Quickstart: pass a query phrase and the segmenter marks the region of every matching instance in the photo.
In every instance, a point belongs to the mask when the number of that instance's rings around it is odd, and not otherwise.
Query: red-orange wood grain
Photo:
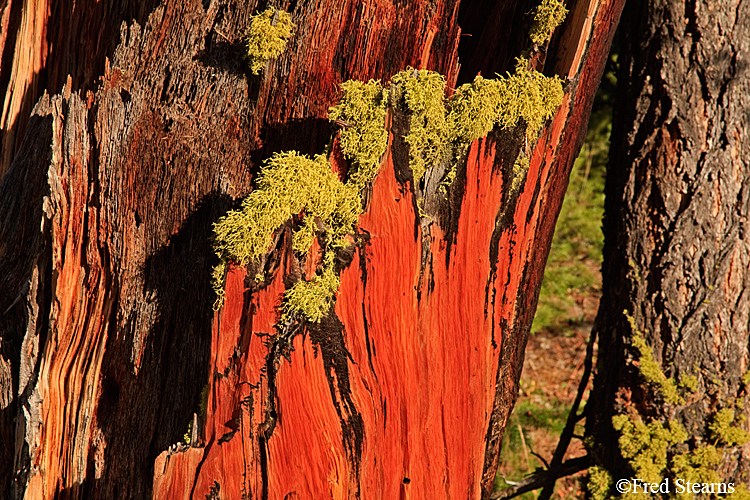
[[[365,212],[359,219],[358,232],[366,237],[341,275],[341,286],[335,306],[335,319],[326,325],[325,335],[341,335],[338,353],[325,349],[314,327],[294,337],[292,350],[267,369],[273,369],[274,428],[267,441],[267,415],[260,409],[269,399],[268,372],[247,380],[253,387],[248,411],[236,412],[234,420],[209,414],[206,451],[207,463],[216,455],[233,456],[233,465],[168,468],[164,474],[197,476],[195,495],[209,495],[211,485],[220,484],[229,495],[256,498],[480,498],[490,492],[499,442],[487,446],[493,428],[503,428],[512,406],[497,407],[498,395],[513,400],[525,342],[540,280],[540,242],[549,245],[551,223],[541,218],[559,206],[561,191],[549,193],[561,168],[560,155],[569,163],[576,148],[575,140],[562,145],[567,123],[583,114],[572,102],[587,98],[570,92],[558,113],[543,133],[531,155],[530,168],[515,190],[507,184],[512,165],[497,153],[498,142],[508,137],[496,134],[473,143],[465,161],[465,179],[455,231],[446,235],[437,223],[431,224],[429,269],[422,270],[422,236],[416,228],[413,193],[395,177],[393,134]],[[248,295],[242,269],[235,268],[228,278],[226,308],[215,317],[214,328],[234,346],[247,345],[246,336],[254,338],[232,369],[242,371],[243,361],[258,367],[271,355],[256,333],[275,332],[268,306],[279,300],[283,289],[278,275],[270,287]],[[590,92],[599,75],[591,74],[577,81],[579,91]],[[242,448],[242,462],[251,466],[237,471],[238,440],[261,445]],[[221,445],[214,436],[240,429]],[[223,341],[213,346],[223,357],[229,356]],[[237,320],[244,312],[248,317],[244,326]],[[213,370],[219,373],[224,365],[217,363]],[[223,386],[213,377],[213,387]],[[604,52],[595,64],[602,65]]]
[[[0,189],[0,440],[14,445],[0,450],[0,495],[30,498],[200,498],[306,499],[485,498],[492,487],[502,433],[515,399],[525,346],[552,231],[623,0],[569,1],[574,21],[563,26],[547,51],[547,72],[568,76],[566,100],[531,151],[530,169],[520,177],[513,174],[513,160],[525,143],[522,131],[496,131],[471,145],[451,194],[430,225],[418,218],[401,131],[389,121],[390,144],[360,220],[353,255],[341,273],[341,287],[332,314],[319,325],[308,325],[285,344],[277,340],[277,306],[298,264],[291,254],[288,228],[271,258],[275,269],[261,286],[239,266],[228,273],[224,308],[210,316],[211,223],[249,191],[260,161],[275,151],[290,149],[319,154],[331,132],[325,116],[345,79],[387,78],[409,65],[441,71],[451,85],[474,78],[459,71],[462,34],[508,43],[501,50],[466,59],[486,76],[503,71],[526,44],[525,23],[532,1],[505,3],[484,17],[482,1],[444,1],[297,2],[289,6],[299,27],[286,52],[259,77],[245,76],[239,36],[256,4],[166,0],[118,30],[125,7],[115,12],[112,2],[50,2],[50,10],[27,12],[52,35],[36,41],[29,54],[7,50],[24,36],[21,3],[14,0],[2,12],[4,50],[0,89],[12,109],[27,109],[40,97],[46,80],[50,94],[60,91],[65,72],[77,68],[62,94],[42,98],[28,122],[17,118],[4,130],[3,161],[12,159]],[[178,447],[204,385],[208,386],[207,412],[198,443]],[[26,68],[24,89],[6,86],[12,72]],[[73,58],[74,37],[81,37],[82,54]]]

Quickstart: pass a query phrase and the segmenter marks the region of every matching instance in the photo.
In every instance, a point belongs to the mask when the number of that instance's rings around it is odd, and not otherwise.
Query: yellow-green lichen
[[[227,257],[220,257],[220,262],[212,269],[212,283],[214,291],[216,295],[216,299],[214,303],[214,310],[218,309],[224,303],[225,297],[224,281],[226,277],[229,258]]]
[[[427,168],[434,166],[444,159],[448,150],[451,131],[446,120],[445,95],[445,78],[437,72],[409,68],[391,77],[391,85],[395,87],[396,102],[403,104],[411,115],[409,130],[405,140],[409,146],[411,167],[415,184],[421,180]]]
[[[449,110],[447,119],[452,133],[452,139],[463,145],[467,145],[475,140],[488,134],[494,127],[498,121],[498,110],[504,107],[503,102],[502,89],[504,85],[502,79],[486,79],[479,75],[470,83],[464,84],[458,87],[448,101]]]
[[[330,246],[343,246],[345,236],[353,227],[361,210],[361,200],[356,190],[338,180],[325,157],[319,155],[312,159],[294,152],[276,153],[261,169],[256,189],[242,203],[241,210],[233,210],[214,224],[214,249],[221,262],[213,272],[214,284],[218,297],[215,307],[221,307],[223,296],[223,282],[227,262],[246,264],[266,253],[271,245],[274,232],[289,219],[304,213],[302,227],[294,234],[293,245],[298,254],[304,252],[312,241],[317,219],[325,229]]]
[[[520,186],[525,177],[525,175],[529,168],[530,164],[530,159],[523,153],[519,155],[514,163],[513,172],[513,177],[511,183],[511,190],[516,191]]]
[[[563,22],[568,11],[560,0],[542,0],[541,4],[532,10],[533,20],[529,35],[532,41],[538,45],[542,45],[548,41],[553,30]]]
[[[677,405],[685,403],[684,399],[678,394],[677,384],[674,378],[667,378],[662,371],[659,363],[655,360],[653,352],[650,346],[646,342],[642,334],[637,328],[634,318],[624,311],[632,329],[632,338],[633,346],[640,352],[639,363],[639,371],[641,375],[646,381],[659,389],[659,391],[666,402]]]
[[[241,209],[231,211],[214,225],[214,249],[221,262],[214,268],[213,279],[217,297],[215,309],[223,304],[225,279],[229,262],[244,265],[268,252],[275,232],[290,219],[294,225],[292,248],[298,255],[306,252],[317,235],[324,235],[326,244],[324,264],[309,281],[301,280],[286,292],[282,309],[282,320],[285,324],[297,314],[318,322],[328,311],[339,286],[333,263],[333,250],[347,245],[346,235],[352,231],[362,207],[360,192],[376,175],[387,146],[388,136],[384,126],[388,94],[377,81],[344,83],[342,101],[330,110],[329,118],[341,126],[340,136],[342,152],[353,164],[346,183],[340,182],[323,155],[311,159],[294,152],[277,153],[261,167],[256,188],[242,203]],[[410,150],[410,164],[417,185],[427,169],[459,157],[472,141],[487,134],[495,126],[514,127],[523,119],[528,137],[535,138],[544,121],[550,117],[563,98],[562,83],[558,77],[549,78],[528,68],[528,60],[518,58],[515,74],[496,80],[486,80],[479,77],[472,83],[460,87],[448,101],[445,97],[445,78],[433,71],[408,69],[393,76],[389,89],[393,104],[406,110],[409,115],[409,132],[405,138]],[[279,13],[268,10],[254,18],[259,23],[286,23],[288,18]],[[449,182],[455,177],[455,165],[443,178]],[[529,159],[524,156],[519,161],[527,167]],[[256,281],[264,281],[262,270],[256,277]]]
[[[733,409],[729,408],[725,408],[718,411],[709,425],[709,430],[711,431],[713,438],[717,440],[722,444],[726,446],[742,445],[746,443],[750,440],[750,436],[747,431],[735,425],[735,414]]]
[[[703,484],[703,488],[723,482],[719,473],[726,448],[743,444],[749,439],[747,433],[735,426],[736,422],[734,412],[730,409],[723,409],[716,413],[709,427],[716,444],[698,444],[692,450],[676,453],[680,448],[684,449],[689,438],[688,434],[680,424],[673,420],[667,426],[656,420],[646,424],[637,417],[633,419],[626,415],[617,415],[612,418],[613,428],[620,433],[618,444],[622,457],[628,460],[636,478],[649,483],[659,482],[665,477],[682,480],[685,485],[687,481]],[[669,498],[694,498],[690,492],[674,490]],[[710,487],[708,493],[716,493]]]
[[[615,415],[612,420],[614,429],[618,431],[620,435],[618,442],[622,457],[628,460],[634,470],[636,477],[646,482],[659,482],[663,479],[662,474],[668,464],[668,450],[670,446],[687,440],[688,435],[682,425],[675,421],[670,421],[667,428],[658,421],[653,421],[647,424],[639,419],[633,421],[626,415]]]
[[[608,498],[610,489],[612,484],[612,476],[607,470],[599,466],[593,466],[588,469],[588,480],[586,486],[592,500],[604,500]]]
[[[189,422],[187,430],[183,437],[183,442],[188,445],[190,445],[192,440],[193,423],[193,419],[192,418]]]
[[[292,247],[295,253],[301,254],[307,251],[312,244],[315,238],[317,230],[317,226],[315,222],[315,217],[309,214],[304,216],[301,226],[293,235]]]
[[[343,95],[338,105],[329,110],[329,119],[340,123],[342,127],[339,133],[341,148],[345,158],[352,160],[354,169],[350,172],[348,182],[360,190],[375,178],[380,166],[380,160],[387,148],[388,135],[385,126],[387,96],[379,82],[372,80],[367,83],[356,81],[347,81],[342,84]]]
[[[679,382],[679,386],[687,390],[691,393],[695,394],[698,389],[698,378],[694,375],[681,375]]]
[[[328,312],[339,287],[339,279],[331,266],[324,266],[322,273],[315,276],[309,281],[301,280],[285,292],[285,299],[282,306],[283,314],[281,321],[282,325],[297,315],[302,315],[312,322],[319,322]]]
[[[506,129],[517,126],[522,120],[525,124],[527,137],[534,140],[545,121],[550,118],[563,99],[562,81],[558,76],[549,77],[530,69],[527,59],[521,57],[516,60],[515,72],[504,78],[486,79],[478,75],[473,82],[458,87],[449,100],[445,101],[445,79],[440,75],[431,71],[409,69],[394,76],[391,83],[397,85],[397,103],[403,103],[411,116],[409,132],[405,138],[410,148],[410,161],[415,183],[419,183],[427,168],[438,166],[451,152],[455,158],[459,157],[473,141],[486,135],[496,126]],[[455,162],[445,175],[444,184],[449,185],[455,177]]]
[[[209,385],[205,384],[202,389],[200,394],[199,409],[199,415],[204,419],[207,413],[209,392]]]
[[[248,60],[252,73],[258,75],[264,69],[266,62],[270,59],[278,57],[283,51],[289,38],[293,35],[295,27],[286,11],[277,10],[272,6],[262,12],[250,17],[250,24],[247,30],[245,46]]]
[[[750,492],[747,488],[746,483],[740,483],[734,487],[734,491],[725,497],[730,500],[750,500]]]
[[[558,76],[548,77],[537,71],[530,69],[527,59],[520,57],[516,60],[515,73],[500,81],[505,83],[501,93],[501,99],[497,108],[498,114],[496,121],[501,128],[509,128],[515,126],[522,118],[527,126],[527,136],[531,139],[535,139],[544,122],[552,116],[556,108],[562,103],[563,97],[562,81]]]
[[[671,471],[675,477],[693,483],[718,483],[722,482],[718,470],[720,464],[722,459],[721,453],[713,445],[708,445],[699,447],[691,451],[677,455],[672,458],[672,466]],[[689,492],[682,492],[675,491],[677,498],[691,498],[694,496]]]

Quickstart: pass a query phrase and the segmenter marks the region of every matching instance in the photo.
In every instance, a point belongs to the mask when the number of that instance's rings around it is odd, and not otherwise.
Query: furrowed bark
[[[339,96],[338,83],[351,78],[384,80],[409,65],[445,73],[450,86],[473,77],[457,71],[462,18],[479,38],[526,23],[532,2],[516,2],[513,17],[471,18],[477,4],[446,1],[393,4],[384,2],[286,5],[299,28],[282,56],[268,64],[262,76],[248,75],[239,39],[256,4],[164,1],[142,21],[123,24],[113,51],[91,59],[103,79],[88,90],[84,83],[59,81],[36,105],[0,189],[0,389],[0,437],[15,446],[2,449],[2,495],[9,498],[298,498],[489,497],[503,430],[515,400],[524,349],[552,233],[572,162],[580,144],[622,2],[570,2],[571,16],[548,49],[545,71],[568,77],[565,102],[531,148],[529,173],[514,180],[513,161],[525,143],[523,130],[497,131],[471,145],[447,201],[427,192],[432,225],[419,219],[411,183],[402,113],[389,116],[390,144],[359,224],[356,247],[350,255],[340,255],[341,285],[334,311],[325,319],[283,339],[276,334],[277,306],[296,266],[287,232],[267,260],[272,271],[263,289],[252,284],[253,272],[235,266],[227,276],[225,307],[212,313],[210,225],[249,192],[260,162],[278,150],[320,153],[331,135],[326,112]],[[525,44],[522,32],[498,56],[472,64],[486,75],[503,72]],[[198,409],[202,387],[208,385],[207,415],[191,447],[177,445]],[[54,26],[66,3],[49,10],[46,25]]]
[[[747,60],[750,26],[750,5],[736,1],[659,2],[629,4],[622,19],[630,28],[623,30],[618,79],[621,97],[615,104],[610,165],[607,172],[603,296],[595,327],[600,337],[598,368],[588,410],[587,432],[595,441],[596,460],[610,470],[615,478],[631,475],[633,471],[620,454],[611,416],[622,412],[643,421],[680,422],[688,432],[690,449],[718,442],[708,426],[720,408],[733,408],[738,417],[747,414],[747,405],[740,400],[748,389],[741,379],[748,369],[749,249],[746,232],[749,203],[748,89],[750,85]],[[668,404],[657,386],[646,384],[633,360],[640,358],[633,345],[634,328],[644,337],[665,375],[678,381],[694,375],[698,382],[695,393],[680,388],[685,404]],[[725,448],[719,471],[724,481],[747,482],[748,446]],[[635,321],[631,328],[626,314]]]

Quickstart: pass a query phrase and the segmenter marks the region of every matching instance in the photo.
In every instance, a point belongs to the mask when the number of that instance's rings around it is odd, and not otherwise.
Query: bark
[[[569,19],[536,64],[567,78],[565,102],[530,149],[531,167],[513,190],[513,161],[524,144],[523,130],[496,131],[472,144],[446,202],[429,191],[427,209],[436,222],[422,226],[411,187],[403,116],[390,116],[390,145],[360,221],[355,250],[340,255],[342,284],[334,310],[321,324],[308,324],[295,337],[279,338],[275,329],[278,301],[296,267],[287,231],[267,260],[272,272],[263,288],[251,284],[252,270],[234,267],[227,278],[225,307],[213,313],[211,224],[250,192],[259,164],[273,152],[292,149],[311,154],[322,151],[332,132],[325,115],[339,94],[338,84],[348,79],[384,79],[409,65],[441,71],[452,86],[482,74],[504,73],[523,48],[532,2],[512,2],[486,10],[483,2],[295,2],[286,6],[299,28],[282,56],[268,63],[262,76],[251,76],[242,57],[241,35],[257,4],[168,1],[143,9],[148,15],[119,25],[125,8],[103,0],[76,10],[65,2],[35,8],[8,2],[3,13],[35,17],[48,33],[25,55],[8,49],[27,26],[18,22],[7,32],[0,80],[15,83],[4,87],[6,99],[35,103],[30,119],[3,126],[3,153],[13,158],[0,186],[0,435],[0,476],[2,498],[368,498],[487,497],[491,491],[503,429],[515,400],[524,349],[551,237],[571,166],[579,148],[622,1],[571,1]],[[485,41],[502,36],[497,52],[472,58],[471,75],[459,71],[462,33]],[[190,446],[179,445],[207,386],[207,412]],[[65,64],[45,55],[54,49],[68,55]],[[76,67],[79,80],[57,78]],[[74,45],[97,50],[73,56]],[[59,29],[65,43],[53,43],[53,29]],[[11,73],[25,67],[24,81]],[[32,68],[21,57],[42,61]]]
[[[611,471],[616,479],[633,473],[620,455],[611,417],[622,412],[642,421],[680,422],[689,433],[689,449],[717,441],[707,426],[719,409],[733,407],[738,415],[748,414],[744,398],[747,388],[740,379],[748,371],[749,270],[750,248],[746,232],[750,198],[750,166],[748,49],[750,45],[750,6],[745,1],[693,1],[682,2],[660,1],[629,4],[624,14],[618,80],[621,98],[615,103],[610,164],[607,172],[603,296],[595,327],[600,335],[598,369],[589,404],[587,432],[595,441],[597,460]],[[681,389],[685,404],[668,404],[657,386],[645,382],[637,367],[640,355],[633,345],[634,329],[642,333],[665,375],[679,380],[692,375],[699,381],[696,393]],[[727,447],[719,470],[724,481],[746,481],[750,448]],[[631,328],[625,314],[635,319]]]

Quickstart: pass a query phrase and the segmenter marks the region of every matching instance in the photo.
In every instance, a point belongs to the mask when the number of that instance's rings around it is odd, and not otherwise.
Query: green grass
[[[604,184],[611,126],[611,112],[608,107],[604,107],[592,114],[589,128],[582,150],[573,167],[568,188],[557,223],[539,299],[539,304],[532,328],[532,334],[544,329],[564,333],[570,325],[580,324],[584,319],[580,316],[571,316],[570,312],[576,309],[575,299],[578,295],[597,294],[601,281],[599,270],[602,260],[603,237],[601,226],[604,208]]]
[[[506,471],[505,478],[498,474],[495,483],[495,489],[501,489],[511,485],[504,480],[515,482],[519,481],[539,467],[543,467],[541,461],[530,452],[536,451],[539,444],[535,442],[532,432],[537,429],[543,429],[548,433],[551,439],[555,439],[563,430],[570,407],[555,400],[547,399],[540,403],[524,399],[519,401],[511,416],[506,430],[500,457],[500,462]],[[517,497],[522,499],[531,500],[535,499],[538,492],[530,492]],[[544,457],[547,461],[552,457]],[[522,440],[521,432],[525,433]]]

